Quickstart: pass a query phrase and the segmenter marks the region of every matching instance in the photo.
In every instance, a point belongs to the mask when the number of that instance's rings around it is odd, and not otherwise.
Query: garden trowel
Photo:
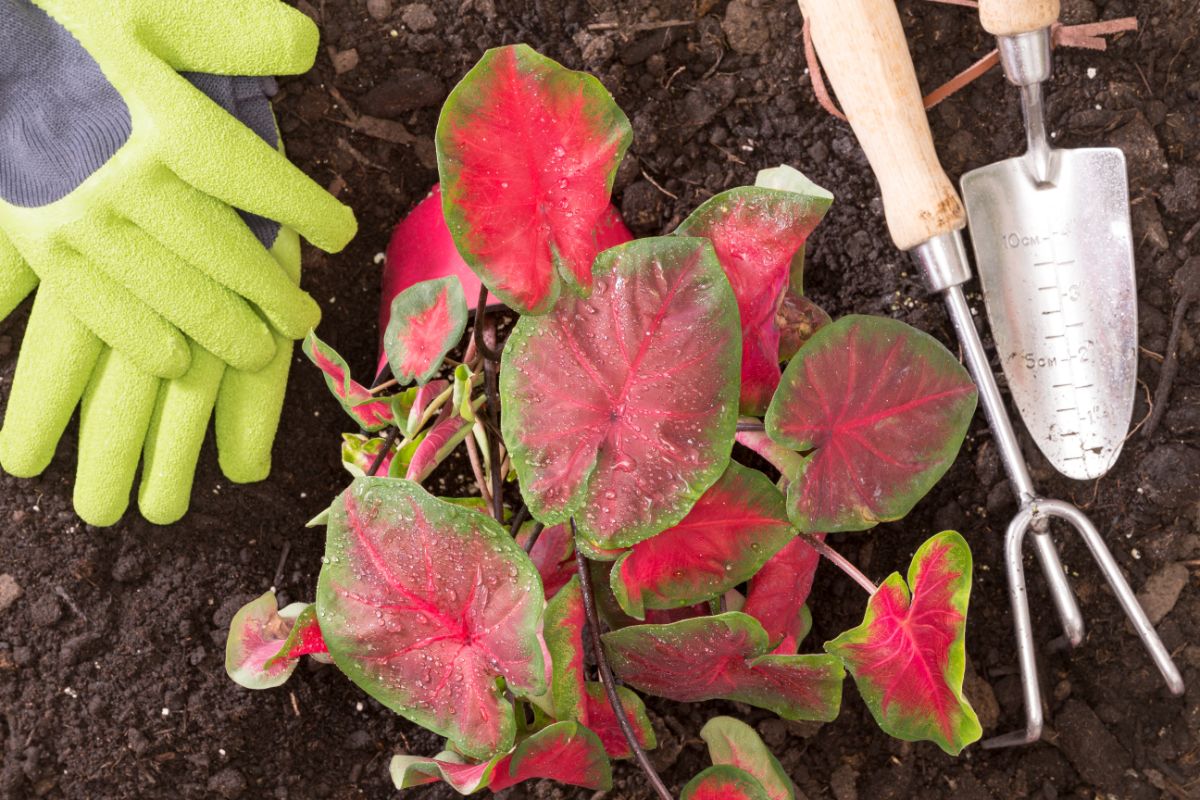
[[[1051,74],[1051,25],[1058,21],[1059,0],[980,0],[980,13],[984,28],[997,36],[1001,61],[1008,80],[1020,87],[1028,152],[972,171],[962,176],[961,185],[976,262],[994,340],[1016,407],[1042,452],[1061,473],[1075,479],[1094,479],[1108,471],[1119,455],[1128,430],[1135,398],[1137,365],[1137,320],[1134,266],[1125,159],[1118,148],[1055,149],[1048,146],[1041,85]]]
[[[880,184],[887,225],[898,248],[911,252],[929,289],[942,294],[967,367],[976,383],[980,400],[1019,507],[1006,531],[1004,549],[1025,708],[1024,728],[986,741],[984,747],[1000,747],[1037,741],[1043,731],[1043,711],[1022,553],[1027,534],[1032,531],[1042,569],[1068,640],[1077,645],[1083,638],[1082,618],[1047,528],[1051,518],[1064,521],[1079,534],[1172,694],[1181,695],[1185,688],[1178,670],[1094,524],[1078,508],[1066,502],[1042,497],[1035,488],[962,289],[972,276],[961,232],[967,222],[963,206],[938,160],[913,67],[894,0],[798,0],[834,90]],[[1104,231],[1104,239],[1120,238],[1111,231]],[[1106,209],[1094,212],[1111,220]]]

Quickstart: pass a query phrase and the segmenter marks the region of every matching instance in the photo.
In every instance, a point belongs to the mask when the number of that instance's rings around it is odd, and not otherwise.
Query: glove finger
[[[222,381],[215,408],[215,430],[220,467],[226,477],[236,483],[249,483],[264,480],[270,472],[272,446],[278,428],[292,358],[293,342],[277,336],[277,353],[270,365],[256,373],[227,370]]]
[[[5,319],[36,287],[38,283],[37,275],[30,269],[12,243],[0,233],[0,320]]]
[[[52,460],[58,442],[87,385],[103,345],[90,331],[62,309],[51,293],[44,288],[36,295],[24,336],[0,433],[0,466],[16,477],[30,477],[40,474]]]
[[[157,115],[154,121],[158,134],[160,159],[185,182],[233,207],[273,220],[296,230],[311,243],[328,252],[341,251],[357,230],[353,212],[313,181],[274,147],[211,101],[203,92],[185,81],[178,80],[165,83],[161,90],[172,95],[163,99],[163,108],[172,108],[172,113]]]
[[[43,262],[52,268],[43,269],[42,290],[50,289],[63,308],[108,345],[123,352],[143,370],[159,377],[177,377],[186,371],[190,362],[190,350],[186,340],[176,328],[77,253],[67,248],[56,248]]]
[[[160,380],[137,367],[135,363],[117,351],[105,349],[100,356],[80,406],[78,457],[74,490],[74,506],[77,514],[87,523],[97,526],[114,525],[125,512],[158,393]]]
[[[274,355],[274,340],[267,325],[246,302],[180,258],[133,224],[125,220],[97,219],[89,225],[76,227],[70,234],[76,248],[93,255],[98,266],[140,300],[175,325],[190,338],[225,362],[241,369],[256,370],[266,365]]]
[[[311,68],[316,56],[319,38],[317,26],[307,16],[277,0],[189,0],[183,13],[177,4],[156,2],[144,3],[140,21],[144,41],[153,43],[154,53],[178,71],[192,71],[231,75],[256,75],[300,74]]]
[[[139,507],[144,517],[152,523],[163,525],[174,523],[185,514],[189,504],[196,466],[207,427],[226,367],[222,361],[193,342],[192,367],[182,378],[162,383],[145,441],[142,476],[139,492]]]
[[[168,214],[156,196],[139,192],[123,196],[116,205],[117,211],[191,267],[198,277],[203,276],[258,307],[271,325],[290,339],[302,339],[320,320],[320,308],[308,294],[300,289],[263,246],[235,211],[223,203],[179,183],[168,195],[179,200]]]

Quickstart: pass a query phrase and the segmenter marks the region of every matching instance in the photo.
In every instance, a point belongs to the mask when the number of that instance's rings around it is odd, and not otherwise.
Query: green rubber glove
[[[317,28],[306,16],[276,0],[190,0],[186,3],[165,3],[160,0],[34,0],[36,4],[83,45],[127,107],[131,125],[129,136],[107,161],[61,199],[33,207],[0,201],[0,231],[5,232],[55,302],[140,371],[167,378],[184,377],[198,346],[233,368],[254,372],[275,362],[278,336],[301,339],[319,320],[318,306],[263,249],[234,208],[280,222],[326,250],[339,250],[355,233],[354,215],[266,142],[191,84],[179,71],[243,75],[291,74],[306,71],[315,59]]]
[[[280,414],[292,355],[292,342],[276,333],[277,352],[267,366],[254,373],[232,369],[194,342],[189,344],[190,366],[181,377],[164,381],[142,370],[121,352],[107,347],[66,309],[53,289],[44,285],[37,291],[22,345],[0,436],[0,466],[16,476],[29,477],[44,471],[76,406],[80,407],[79,450],[73,500],[77,512],[86,522],[100,527],[117,523],[127,508],[139,461],[143,462],[138,506],[148,521],[165,525],[180,519],[188,508],[196,464],[213,409],[221,470],[231,481],[241,483],[263,480],[269,472],[271,449]],[[7,315],[37,284],[36,277],[13,247],[0,235],[0,314]],[[299,282],[300,248],[297,233],[282,227],[269,254],[291,280]]]

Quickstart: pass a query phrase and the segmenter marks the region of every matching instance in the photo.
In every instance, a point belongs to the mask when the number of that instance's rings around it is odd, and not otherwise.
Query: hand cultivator
[[[1023,86],[1031,153],[966,176],[964,187],[982,186],[986,175],[1000,175],[1008,180],[986,194],[980,187],[972,222],[980,221],[974,239],[985,282],[1002,294],[988,301],[998,346],[1032,336],[1038,341],[1013,357],[1001,351],[1010,379],[1028,352],[1053,384],[1014,392],[1030,420],[1069,387],[1073,397],[1084,397],[1103,413],[1072,417],[1075,438],[1088,441],[1081,425],[1101,423],[1092,455],[1063,470],[1073,476],[1101,475],[1116,457],[1129,415],[1136,326],[1132,306],[1132,268],[1122,160],[1109,155],[1049,150],[1040,116],[1040,81],[1049,75],[1047,26],[1057,18],[1057,3],[1037,3],[1038,8],[983,12],[988,29],[1001,35],[1001,52],[1011,79]],[[961,234],[967,222],[963,207],[938,161],[899,17],[891,0],[800,0],[815,43],[846,114],[880,182],[888,224],[897,247],[912,253],[930,290],[942,293],[1020,508],[1005,533],[1005,556],[1026,708],[1025,730],[987,740],[985,748],[1034,742],[1041,737],[1043,720],[1022,555],[1026,532],[1033,530],[1037,552],[1066,636],[1073,646],[1083,641],[1083,621],[1048,531],[1049,518],[1063,519],[1081,535],[1172,693],[1182,695],[1184,683],[1095,526],[1079,509],[1063,501],[1042,498],[1035,489],[963,293],[971,272]],[[1064,321],[1049,323],[1026,318],[1044,307],[1010,294],[1019,280],[1010,258],[986,261],[1004,242],[1009,220],[1000,213],[1021,203],[997,201],[1004,189],[1035,191],[1053,179],[1061,181],[1048,200],[1010,213],[1022,220],[1036,218],[1045,203],[1060,210],[1050,219],[1086,220],[1076,207],[1101,196],[1101,206],[1082,232],[1056,225],[1055,233],[1076,243],[1093,261],[1086,269],[1101,267],[1099,311],[1086,305],[1097,280],[1064,286],[1061,270],[1053,287],[1062,302],[1079,300],[1079,312],[1056,311]],[[1032,431],[1055,465],[1074,464],[1063,428],[1066,410],[1059,410],[1056,423],[1031,422]],[[1078,368],[1066,361],[1045,370],[1048,346],[1077,347]],[[1040,272],[1077,268],[1064,257],[1046,263],[1025,261]],[[1083,339],[1114,322],[1116,331],[1095,349]],[[1024,229],[1017,228],[1015,248],[1023,246]]]

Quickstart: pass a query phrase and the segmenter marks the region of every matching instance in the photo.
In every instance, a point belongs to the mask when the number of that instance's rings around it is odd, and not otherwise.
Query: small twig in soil
[[[1178,369],[1178,350],[1184,322],[1190,308],[1195,301],[1200,298],[1200,286],[1196,286],[1200,278],[1200,259],[1190,259],[1177,274],[1180,295],[1175,306],[1169,338],[1159,379],[1154,395],[1153,410],[1145,426],[1143,437],[1151,438],[1165,414],[1173,385]]]
[[[672,19],[663,21],[645,22],[629,25],[623,25],[618,22],[601,22],[589,24],[586,28],[590,31],[598,31],[621,30],[625,32],[643,32],[676,27],[687,27],[696,25],[695,20]]]
[[[649,782],[659,797],[665,800],[675,800],[664,784],[637,738],[634,730],[617,693],[615,678],[603,650],[600,634],[600,625],[593,592],[587,558],[579,547],[575,522],[573,516],[570,521],[572,535],[576,542],[576,559],[586,620],[590,631],[591,646],[603,686],[622,731],[639,765],[645,773]]]
[[[862,587],[868,594],[873,595],[878,591],[878,587],[868,578],[852,563],[829,545],[817,538],[805,533],[800,533],[806,543],[815,550],[823,557],[829,560]]]
[[[387,455],[390,451],[400,432],[397,427],[391,427],[386,434],[384,440],[383,445],[380,451],[375,457],[366,474],[369,477],[375,476],[381,467]]]
[[[642,176],[653,186],[663,194],[668,197],[675,200],[679,199],[677,195],[667,190],[656,181],[643,169],[641,172]]]
[[[544,524],[538,521],[534,526],[528,539],[523,548],[528,555],[531,552],[544,528]]]
[[[55,586],[54,591],[69,607],[76,616],[85,622],[89,621],[87,617],[62,586]]]
[[[283,574],[288,557],[290,553],[291,541],[285,541],[282,550],[272,582],[272,587],[278,589],[283,579]]]

